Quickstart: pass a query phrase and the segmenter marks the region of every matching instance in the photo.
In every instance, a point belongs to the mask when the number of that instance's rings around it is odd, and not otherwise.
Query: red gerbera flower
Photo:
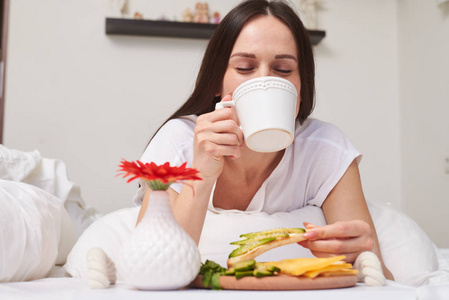
[[[174,166],[173,167],[167,162],[162,165],[157,166],[154,162],[148,163],[144,163],[138,160],[135,162],[131,161],[127,161],[123,159],[118,170],[124,178],[131,176],[127,182],[140,178],[146,181],[149,186],[152,190],[166,190],[172,183],[187,180],[202,180],[197,174],[200,172],[193,168],[186,168],[187,162],[178,167]]]

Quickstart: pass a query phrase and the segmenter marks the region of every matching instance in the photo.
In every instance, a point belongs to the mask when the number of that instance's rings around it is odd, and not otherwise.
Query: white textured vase
[[[201,264],[201,259],[197,245],[176,221],[173,215],[169,201],[168,192],[156,190],[151,192],[148,206],[144,216],[130,237],[124,244],[117,262],[117,269],[125,283],[138,289],[147,290],[169,290],[182,288],[192,282],[198,274]]]

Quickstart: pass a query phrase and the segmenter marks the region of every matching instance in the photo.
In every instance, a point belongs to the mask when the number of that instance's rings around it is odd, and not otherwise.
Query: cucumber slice
[[[305,230],[302,228],[277,228],[273,229],[256,232],[243,234],[239,236],[242,237],[251,238],[260,235],[264,235],[268,236],[272,234],[300,234],[305,233]]]
[[[269,270],[263,270],[255,269],[253,272],[253,276],[260,278],[261,277],[271,276],[275,275],[273,273],[268,271]]]
[[[273,273],[280,273],[281,270],[279,270],[281,269],[275,266],[264,266],[268,269],[267,270]]]
[[[253,272],[255,271],[252,270],[247,270],[249,271],[235,272],[235,275],[236,279],[239,279],[243,277],[249,276],[253,276]]]
[[[235,272],[246,271],[250,270],[254,270],[256,266],[256,261],[254,260],[247,260],[249,261],[244,261],[236,263],[234,266],[234,268]]]
[[[254,242],[246,244],[241,245],[241,246],[230,253],[229,258],[239,256],[248,252],[259,246],[263,245],[272,241],[276,239],[276,237],[272,237],[270,238],[266,238],[254,241]]]
[[[231,276],[235,275],[235,270],[232,266],[231,268],[225,270],[225,275],[227,276]]]
[[[266,238],[277,238],[288,237],[289,235],[289,234],[281,232],[280,233],[276,233],[265,235],[263,234],[254,236],[249,238],[245,238],[238,241],[231,242],[230,244],[237,245],[241,245],[251,243],[255,241],[260,240]]]

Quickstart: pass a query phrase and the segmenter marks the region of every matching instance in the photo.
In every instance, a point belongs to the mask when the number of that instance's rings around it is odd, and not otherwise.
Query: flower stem
[[[163,183],[162,181],[158,180],[150,180],[152,181],[147,181],[146,180],[147,184],[151,190],[167,190],[169,187],[173,182],[171,182]]]

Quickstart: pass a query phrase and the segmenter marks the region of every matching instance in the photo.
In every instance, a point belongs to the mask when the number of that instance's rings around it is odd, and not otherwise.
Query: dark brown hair
[[[217,27],[207,46],[198,75],[193,93],[183,105],[171,116],[167,120],[164,124],[168,121],[175,118],[192,114],[199,115],[210,112],[214,110],[216,102],[220,100],[215,97],[216,93],[221,90],[223,80],[229,61],[230,56],[236,40],[245,24],[254,18],[263,15],[267,16],[271,15],[279,19],[289,27],[295,38],[298,51],[298,66],[301,83],[301,89],[300,93],[301,103],[297,119],[301,124],[311,113],[314,107],[314,98],[315,88],[314,84],[315,68],[312,48],[307,31],[300,19],[293,9],[284,0],[245,0],[228,13],[223,19]]]

